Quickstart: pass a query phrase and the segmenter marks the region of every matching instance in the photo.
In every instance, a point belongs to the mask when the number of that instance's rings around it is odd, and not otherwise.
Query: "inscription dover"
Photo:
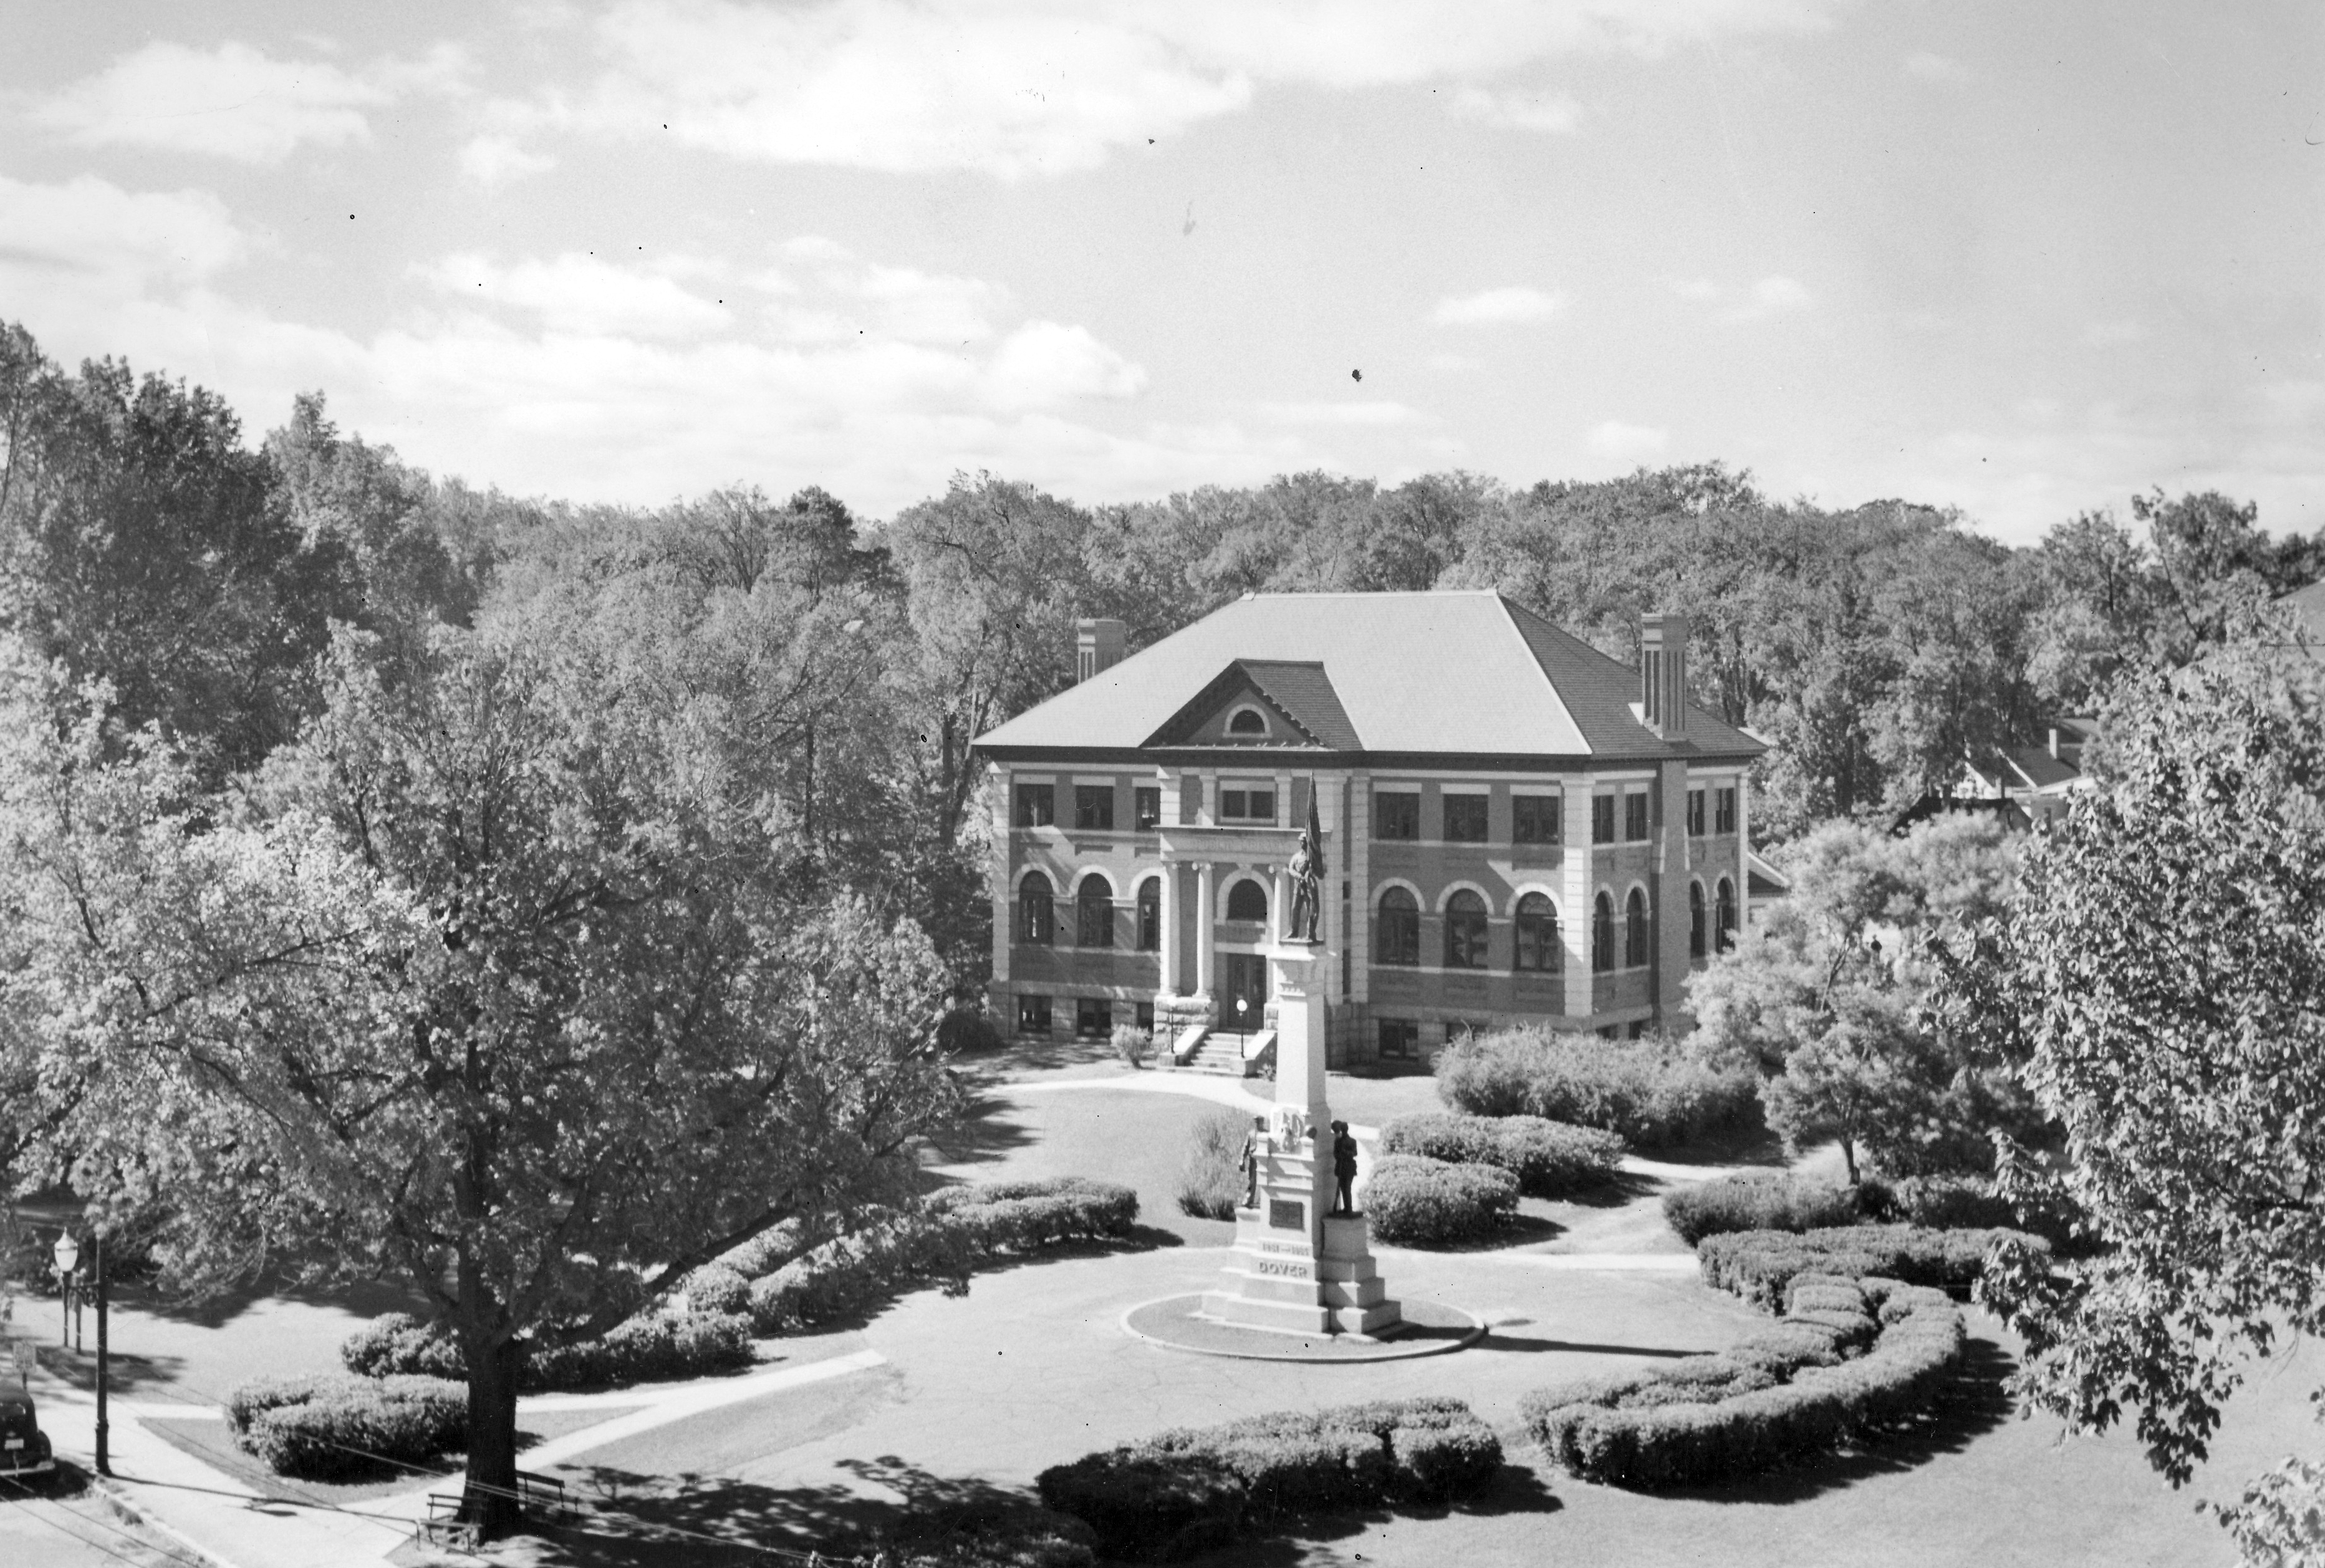
[[[1308,1266],[1303,1262],[1277,1261],[1271,1259],[1262,1259],[1257,1262],[1257,1272],[1266,1275],[1288,1277],[1304,1277],[1308,1272]]]

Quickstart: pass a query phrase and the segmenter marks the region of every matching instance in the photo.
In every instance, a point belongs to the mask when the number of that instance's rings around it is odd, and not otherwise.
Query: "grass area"
[[[361,1481],[334,1482],[288,1479],[275,1474],[261,1461],[236,1446],[227,1424],[223,1419],[199,1418],[183,1420],[148,1418],[141,1424],[171,1444],[268,1498],[301,1504],[328,1507],[409,1492],[425,1484],[431,1477],[459,1475],[463,1464],[456,1455],[431,1466],[409,1468],[382,1466],[378,1478]],[[525,1448],[626,1413],[635,1406],[520,1413],[518,1439],[520,1452]]]

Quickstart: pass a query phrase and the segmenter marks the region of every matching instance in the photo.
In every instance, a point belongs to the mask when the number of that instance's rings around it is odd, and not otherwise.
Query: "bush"
[[[1143,1067],[1153,1051],[1153,1034],[1132,1024],[1116,1025],[1112,1034],[1112,1045],[1118,1057],[1135,1069]]]
[[[981,1007],[968,1007],[949,1010],[939,1020],[936,1039],[940,1051],[947,1053],[997,1049],[1002,1043],[1001,1034],[992,1016]]]
[[[1232,1220],[1246,1191],[1241,1155],[1251,1120],[1240,1113],[1221,1109],[1209,1112],[1195,1125],[1182,1164],[1176,1196],[1181,1211],[1193,1216],[1224,1220]]]
[[[1503,1459],[1498,1439],[1459,1401],[1424,1398],[1255,1417],[1210,1428],[1172,1431],[1043,1471],[1035,1483],[1046,1506],[1081,1518],[1092,1527],[1101,1554],[1134,1560],[1161,1561],[1220,1545],[1246,1520],[1271,1521],[1283,1515],[1406,1502],[1437,1503],[1474,1494],[1490,1483]]]
[[[1468,1036],[1448,1047],[1437,1059],[1439,1097],[1454,1111],[1486,1117],[1529,1116],[1616,1132],[1635,1147],[1653,1148],[1694,1142],[1711,1134],[1755,1125],[1759,1112],[1757,1076],[1745,1068],[1718,1070],[1661,1041],[1616,1042],[1590,1034],[1568,1034],[1530,1025]]]
[[[1365,1191],[1364,1204],[1375,1239],[1393,1244],[1440,1244],[1477,1239],[1506,1223],[1514,1211],[1519,1191],[1517,1177],[1498,1166],[1452,1164],[1419,1155],[1401,1155],[1384,1157],[1374,1165]]]
[[[1785,1173],[1740,1174],[1674,1188],[1662,1199],[1665,1218],[1681,1238],[1692,1246],[1707,1236],[1746,1230],[1799,1231],[1851,1225],[1859,1218],[1857,1194],[1847,1186],[1802,1179]]]
[[[521,1366],[518,1387],[528,1393],[691,1378],[735,1371],[754,1364],[749,1318],[735,1313],[692,1313],[675,1318],[657,1313],[630,1320],[596,1340],[568,1345],[532,1347]],[[466,1383],[465,1352],[446,1329],[399,1313],[386,1314],[343,1341],[339,1354],[349,1371],[366,1378],[419,1375]]]
[[[1574,1127],[1532,1116],[1485,1117],[1422,1112],[1393,1119],[1383,1129],[1379,1151],[1385,1155],[1416,1155],[1448,1163],[1486,1164],[1509,1171],[1518,1179],[1520,1192],[1541,1197],[1559,1197],[1606,1183],[1618,1168],[1624,1146],[1618,1136],[1602,1129]]]
[[[399,1377],[376,1378],[329,1376],[264,1379],[231,1390],[226,1406],[228,1424],[236,1444],[282,1475],[328,1481],[372,1473],[386,1466],[422,1464],[444,1452],[464,1449],[467,1442],[467,1392],[464,1385],[435,1378]]]
[[[681,1284],[690,1312],[725,1316],[747,1312],[749,1280],[732,1266],[716,1261],[692,1271]]]
[[[1784,1340],[1751,1342],[1750,1353],[1689,1358],[1635,1374],[1538,1391],[1521,1402],[1527,1428],[1555,1462],[1584,1479],[1640,1488],[1707,1484],[1755,1472],[1848,1443],[1866,1441],[1927,1407],[1959,1363],[1964,1339],[1961,1313],[1941,1292],[1885,1279],[1848,1281],[1821,1276],[1800,1294],[1829,1303],[1784,1320]],[[1848,1359],[1848,1346],[1859,1341],[1870,1348]]]
[[[824,1227],[796,1218],[783,1221],[727,1252],[715,1260],[749,1281],[765,1276],[825,1239]]]
[[[1905,1225],[1858,1226],[1815,1229],[1799,1235],[1774,1230],[1740,1231],[1706,1237],[1697,1248],[1700,1268],[1707,1284],[1730,1291],[1765,1311],[1775,1312],[1795,1276],[1823,1273],[1849,1278],[1876,1276],[1954,1292],[1967,1291],[1980,1276],[1987,1250],[1997,1241],[2013,1238],[2047,1252],[2047,1243],[2021,1232],[1998,1229],[1937,1231]]]
[[[1013,1498],[979,1499],[908,1516],[885,1560],[903,1568],[1095,1568],[1094,1535],[1080,1519]]]

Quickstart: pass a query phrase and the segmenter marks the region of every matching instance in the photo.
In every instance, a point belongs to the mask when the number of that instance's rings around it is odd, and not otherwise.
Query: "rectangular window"
[[[1048,1035],[1051,1027],[1051,1000],[1048,996],[1020,994],[1017,998],[1017,1032],[1022,1035]]]
[[[1443,795],[1444,837],[1448,842],[1483,843],[1487,840],[1487,797],[1481,794],[1448,794]]]
[[[1077,830],[1111,830],[1114,826],[1115,791],[1113,786],[1078,784],[1075,788],[1075,827]]]
[[[1415,792],[1376,792],[1373,796],[1375,818],[1375,836],[1377,840],[1411,841],[1419,840],[1420,795]]]
[[[1153,831],[1160,826],[1162,792],[1159,786],[1140,786],[1134,789],[1135,830],[1141,832]]]
[[[1219,794],[1220,804],[1219,816],[1222,822],[1272,823],[1275,817],[1275,794],[1272,789],[1223,788]]]
[[[1611,844],[1616,841],[1616,797],[1606,794],[1594,795],[1592,802],[1592,842],[1598,845]]]
[[[1016,786],[1014,824],[1020,828],[1049,826],[1054,824],[1054,785],[1048,784],[1021,784]]]
[[[1109,1038],[1112,1032],[1111,1001],[1102,997],[1081,997],[1076,1001],[1076,1033],[1078,1039]]]
[[[1154,1005],[1151,1002],[1139,1002],[1135,1005],[1135,1026],[1139,1029],[1151,1034],[1154,1026]]]
[[[1513,798],[1513,841],[1521,844],[1556,845],[1561,841],[1561,800],[1555,796],[1520,795]]]
[[[1716,831],[1720,834],[1734,834],[1737,830],[1737,791],[1733,786],[1718,789],[1716,809],[1717,814]]]
[[[1689,836],[1699,838],[1705,835],[1706,826],[1705,803],[1706,791],[1701,788],[1689,790],[1687,796],[1686,830]]]
[[[1649,835],[1649,796],[1644,793],[1635,793],[1625,795],[1625,838],[1627,842],[1645,841]]]
[[[1383,1059],[1394,1061],[1417,1061],[1420,1056],[1419,1025],[1414,1021],[1385,1019],[1377,1020],[1380,1053]]]

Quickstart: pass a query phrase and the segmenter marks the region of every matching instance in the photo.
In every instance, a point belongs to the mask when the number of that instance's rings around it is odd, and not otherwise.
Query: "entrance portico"
[[[1284,868],[1300,844],[1300,830],[1287,828],[1172,825],[1161,828],[1158,845],[1162,868],[1162,994],[1155,1006],[1158,1027],[1167,1019],[1174,1033],[1192,1025],[1253,1034],[1267,1026],[1265,1005],[1276,988],[1268,983],[1266,955],[1280,938],[1285,908]],[[1248,874],[1268,889],[1266,920],[1258,923],[1228,920],[1224,902],[1232,885]],[[1178,906],[1189,868],[1195,882],[1191,956],[1181,951],[1186,923]],[[1248,1005],[1240,1017],[1234,1007],[1238,995]]]

